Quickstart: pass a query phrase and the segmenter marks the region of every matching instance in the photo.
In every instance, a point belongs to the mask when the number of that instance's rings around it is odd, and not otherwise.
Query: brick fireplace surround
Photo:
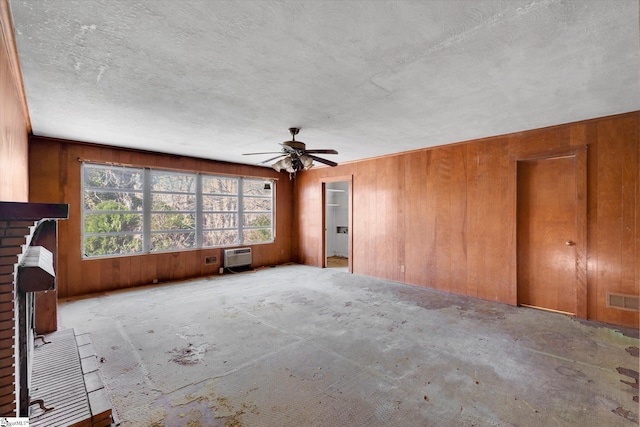
[[[20,396],[20,359],[26,355],[21,355],[19,349],[20,334],[18,308],[18,292],[16,284],[16,273],[17,266],[30,242],[37,225],[43,220],[51,219],[56,220],[68,218],[68,204],[0,202],[0,416],[17,417],[21,411],[21,399],[23,403],[29,396]]]

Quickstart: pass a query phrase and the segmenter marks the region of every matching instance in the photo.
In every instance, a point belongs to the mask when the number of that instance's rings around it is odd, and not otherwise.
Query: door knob
[[[566,246],[575,246],[575,242],[571,241],[572,240],[567,240],[565,243]]]

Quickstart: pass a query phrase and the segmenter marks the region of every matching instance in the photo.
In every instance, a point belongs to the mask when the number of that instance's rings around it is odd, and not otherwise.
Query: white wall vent
[[[230,249],[224,251],[224,267],[227,268],[237,267],[250,266],[252,262],[252,257],[251,248],[241,248],[237,249]]]
[[[609,292],[607,300],[607,307],[615,308],[632,311],[640,311],[640,297],[631,295],[627,295],[610,293]]]

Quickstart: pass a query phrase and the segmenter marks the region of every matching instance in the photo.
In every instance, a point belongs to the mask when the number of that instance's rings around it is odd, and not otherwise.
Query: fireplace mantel
[[[0,201],[0,220],[29,221],[38,221],[44,219],[68,219],[69,205],[67,204],[35,203],[13,202],[6,202]]]

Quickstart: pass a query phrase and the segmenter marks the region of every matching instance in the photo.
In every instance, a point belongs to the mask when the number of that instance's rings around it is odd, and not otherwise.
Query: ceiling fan
[[[294,178],[298,171],[304,170],[308,170],[313,166],[313,162],[317,161],[332,167],[337,166],[337,163],[332,161],[315,156],[315,154],[339,154],[335,149],[319,149],[307,150],[305,142],[296,141],[295,137],[299,132],[300,128],[289,128],[292,140],[280,143],[283,149],[279,152],[246,153],[242,155],[255,155],[274,154],[278,153],[278,156],[265,160],[258,164],[265,164],[277,159],[282,158],[272,165],[273,169],[279,172],[283,169],[290,173],[290,178]]]

